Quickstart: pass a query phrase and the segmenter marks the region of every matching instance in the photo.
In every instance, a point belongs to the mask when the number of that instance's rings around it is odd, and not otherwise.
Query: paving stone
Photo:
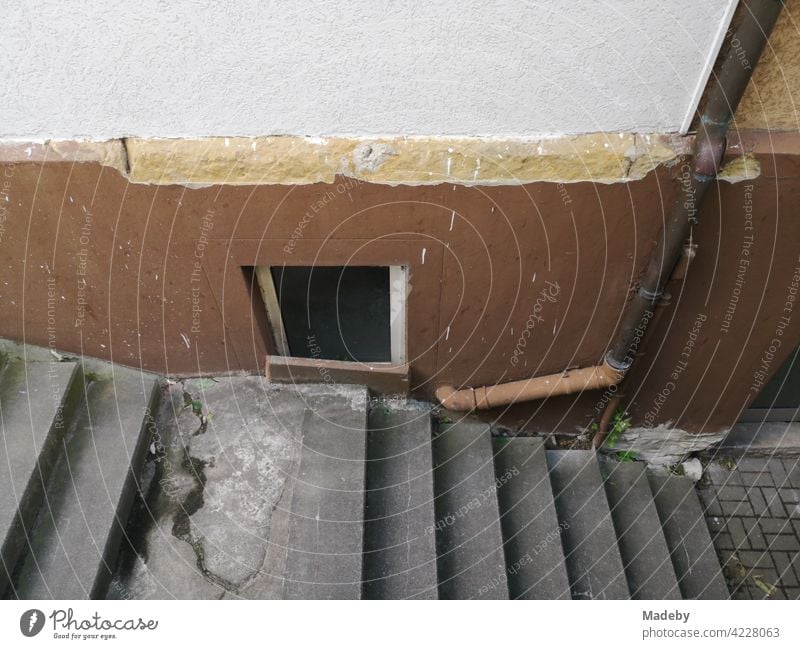
[[[776,568],[780,576],[782,585],[786,587],[796,587],[800,586],[800,582],[796,573],[792,565],[792,553],[773,551],[772,558]]]
[[[648,472],[650,484],[683,597],[690,599],[727,599],[729,594],[720,566],[692,481],[678,476],[666,476]]]
[[[622,463],[609,461],[601,463],[601,467],[606,475],[604,483],[617,535],[618,543],[632,599],[664,600],[681,598],[679,587],[646,474],[645,465],[636,462]]]
[[[757,518],[750,518],[748,517],[739,519],[741,522],[746,534],[748,543],[751,549],[756,550],[767,550],[767,542],[759,527]]]
[[[76,416],[63,442],[63,452],[55,468],[46,494],[47,504],[33,532],[30,553],[24,563],[18,580],[17,595],[31,599],[83,599],[105,595],[116,558],[122,529],[126,521],[136,488],[134,473],[138,473],[147,445],[147,414],[152,411],[157,384],[153,376],[109,365],[108,374],[91,381],[86,389],[86,399],[77,407]]]
[[[793,459],[783,459],[783,465],[788,477],[788,481],[791,486],[796,489],[800,489],[800,458]]]
[[[726,525],[726,531],[730,534],[734,548],[738,548],[749,549],[750,546],[747,537],[747,532],[740,518],[728,518]]]
[[[731,535],[725,532],[721,532],[713,537],[714,546],[718,549],[725,550],[734,550],[738,547],[734,543],[732,539]]]
[[[737,555],[744,566],[749,570],[760,570],[773,568],[773,563],[768,552],[764,551],[739,551]]]
[[[493,452],[489,428],[485,423],[463,418],[456,423],[445,425],[433,441],[435,499],[439,586],[439,596],[443,599],[507,599],[509,595],[493,463]]]
[[[789,488],[790,486],[788,479],[788,474],[784,466],[783,461],[779,458],[774,458],[767,461],[766,465],[766,469],[772,477],[775,486],[780,487],[784,486]]]
[[[794,600],[800,600],[800,588],[796,587],[784,588],[787,599]]]
[[[789,508],[800,503],[800,489],[784,488],[779,489],[779,493],[781,500],[787,508]]]
[[[365,599],[435,599],[437,595],[437,562],[436,555],[430,408],[409,405],[392,407],[379,402],[369,410],[369,418],[365,535],[364,542],[364,579],[363,594]]]
[[[748,497],[756,516],[760,516],[768,512],[767,504],[760,489],[755,487],[749,490]]]
[[[736,464],[736,468],[739,472],[746,473],[758,473],[762,471],[765,464],[765,460],[761,458],[742,457],[737,460]]]
[[[715,488],[717,489],[723,486],[742,486],[742,475],[735,469],[731,470],[724,466],[719,462],[711,462],[706,468],[706,474]]]
[[[43,503],[44,489],[58,456],[66,426],[80,397],[81,377],[76,363],[46,362],[25,363],[19,359],[5,365],[0,372],[0,422],[2,437],[0,441],[0,597],[9,588],[11,572],[25,552],[27,539]]]
[[[768,487],[773,488],[776,486],[772,475],[767,472],[767,467],[765,466],[763,473],[756,474],[754,478],[751,482],[752,486],[757,487]]]
[[[792,534],[781,534],[779,535],[766,535],[767,542],[771,551],[778,551],[795,552],[800,551],[800,541]]]
[[[745,501],[738,502],[722,501],[720,504],[724,516],[729,517],[733,517],[754,516],[755,514],[753,507],[749,502]]]
[[[725,485],[717,489],[717,496],[718,500],[728,502],[743,502],[747,500],[748,491],[745,487],[739,486]]]
[[[761,491],[767,505],[767,509],[770,515],[771,516],[777,518],[787,518],[787,513],[781,502],[777,489],[765,487],[761,489]]]
[[[791,530],[791,524],[785,519],[763,517],[759,519],[759,524],[762,531],[766,534],[774,534],[785,533]]]
[[[510,598],[515,599],[570,599],[570,590],[561,540],[562,529],[557,518],[545,454],[544,442],[541,438],[518,437],[494,440],[495,458],[495,473],[497,477],[501,522],[505,544],[505,552]]]
[[[562,538],[573,599],[627,599],[629,594],[623,566],[617,543],[615,531],[595,454],[590,451],[547,451],[547,458],[558,517],[564,529]]]

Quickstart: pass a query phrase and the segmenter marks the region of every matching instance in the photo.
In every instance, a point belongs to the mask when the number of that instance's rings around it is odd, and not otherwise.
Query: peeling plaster
[[[716,432],[700,434],[690,432],[672,427],[672,421],[652,428],[634,427],[628,429],[619,437],[613,451],[633,451],[637,453],[637,458],[658,465],[668,465],[675,464],[687,455],[704,450],[715,444],[719,443],[728,434],[728,429]]]

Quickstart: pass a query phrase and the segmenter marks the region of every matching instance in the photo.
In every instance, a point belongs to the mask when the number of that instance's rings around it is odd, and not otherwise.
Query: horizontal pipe
[[[602,389],[619,383],[624,376],[624,370],[617,369],[607,362],[600,365],[591,367],[567,370],[559,373],[489,386],[457,390],[451,386],[444,386],[437,389],[436,397],[445,408],[457,411],[464,411],[476,409],[486,409],[526,401],[579,392],[586,390]]]

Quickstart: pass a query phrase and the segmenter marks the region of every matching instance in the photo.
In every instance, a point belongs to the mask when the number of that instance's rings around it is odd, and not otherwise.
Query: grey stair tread
[[[636,462],[622,462],[606,461],[601,464],[605,475],[605,489],[617,534],[617,538],[631,597],[637,599],[663,600],[682,598],[664,535],[649,485],[644,464]]]
[[[147,415],[151,411],[157,392],[157,379],[151,375],[116,367],[109,367],[109,374],[87,382],[83,401],[77,406],[73,422],[62,442],[61,454],[47,489],[46,500],[33,533],[30,553],[26,558],[17,581],[17,596],[29,599],[81,599],[101,596],[105,593],[116,556],[120,538],[136,488],[134,476],[142,461],[147,444]]]
[[[504,542],[509,591],[511,599],[570,599],[570,590],[560,536],[562,529],[559,525],[550,483],[543,439],[530,437],[518,437],[510,439],[500,438],[494,440],[496,477]]]
[[[562,540],[573,599],[628,599],[629,593],[611,516],[595,454],[591,451],[566,450],[546,452],[558,518],[563,530]]]
[[[288,540],[283,597],[287,599],[357,599],[361,598],[366,446],[366,413],[367,392],[364,386],[338,386],[333,390],[318,386],[303,386],[297,389],[305,396],[307,406],[302,433],[302,446],[297,475],[292,481],[292,492],[288,515]]]
[[[661,475],[648,471],[648,478],[680,588],[683,599],[728,599],[730,595],[705,520],[702,507],[691,479],[679,476]]]
[[[21,360],[12,360],[3,369],[0,378],[0,431],[2,438],[0,451],[0,596],[7,590],[11,578],[5,567],[11,572],[27,545],[27,537],[41,506],[46,482],[58,454],[58,442],[65,429],[65,417],[68,413],[70,402],[79,398],[77,363],[71,362],[46,362],[26,363]]]
[[[433,493],[433,465],[431,445],[430,408],[400,407],[391,408],[381,403],[370,409],[369,418],[365,536],[364,551],[364,597],[368,599],[435,599],[437,595],[437,568],[434,524],[435,520]]]
[[[433,442],[437,552],[438,556],[439,596],[443,599],[505,599],[509,597],[496,491],[490,431],[485,423],[469,420],[463,420],[453,424],[444,426]]]

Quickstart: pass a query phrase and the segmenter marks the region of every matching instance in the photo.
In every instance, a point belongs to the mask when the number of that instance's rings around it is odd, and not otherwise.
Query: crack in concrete
[[[185,458],[182,464],[183,468],[192,476],[196,483],[180,504],[180,508],[173,517],[172,533],[174,537],[188,544],[192,549],[195,555],[197,568],[206,580],[228,592],[236,593],[242,588],[242,584],[236,584],[214,573],[208,568],[205,558],[205,550],[202,544],[202,540],[192,532],[191,516],[201,509],[205,504],[204,495],[207,479],[205,473],[205,467],[214,467],[213,460],[202,460],[191,455],[190,445],[184,445]],[[202,413],[202,404],[186,390],[183,381],[180,381],[183,394],[184,407],[191,407],[193,413],[199,420],[199,426],[191,437],[205,434],[208,422],[208,417]]]

